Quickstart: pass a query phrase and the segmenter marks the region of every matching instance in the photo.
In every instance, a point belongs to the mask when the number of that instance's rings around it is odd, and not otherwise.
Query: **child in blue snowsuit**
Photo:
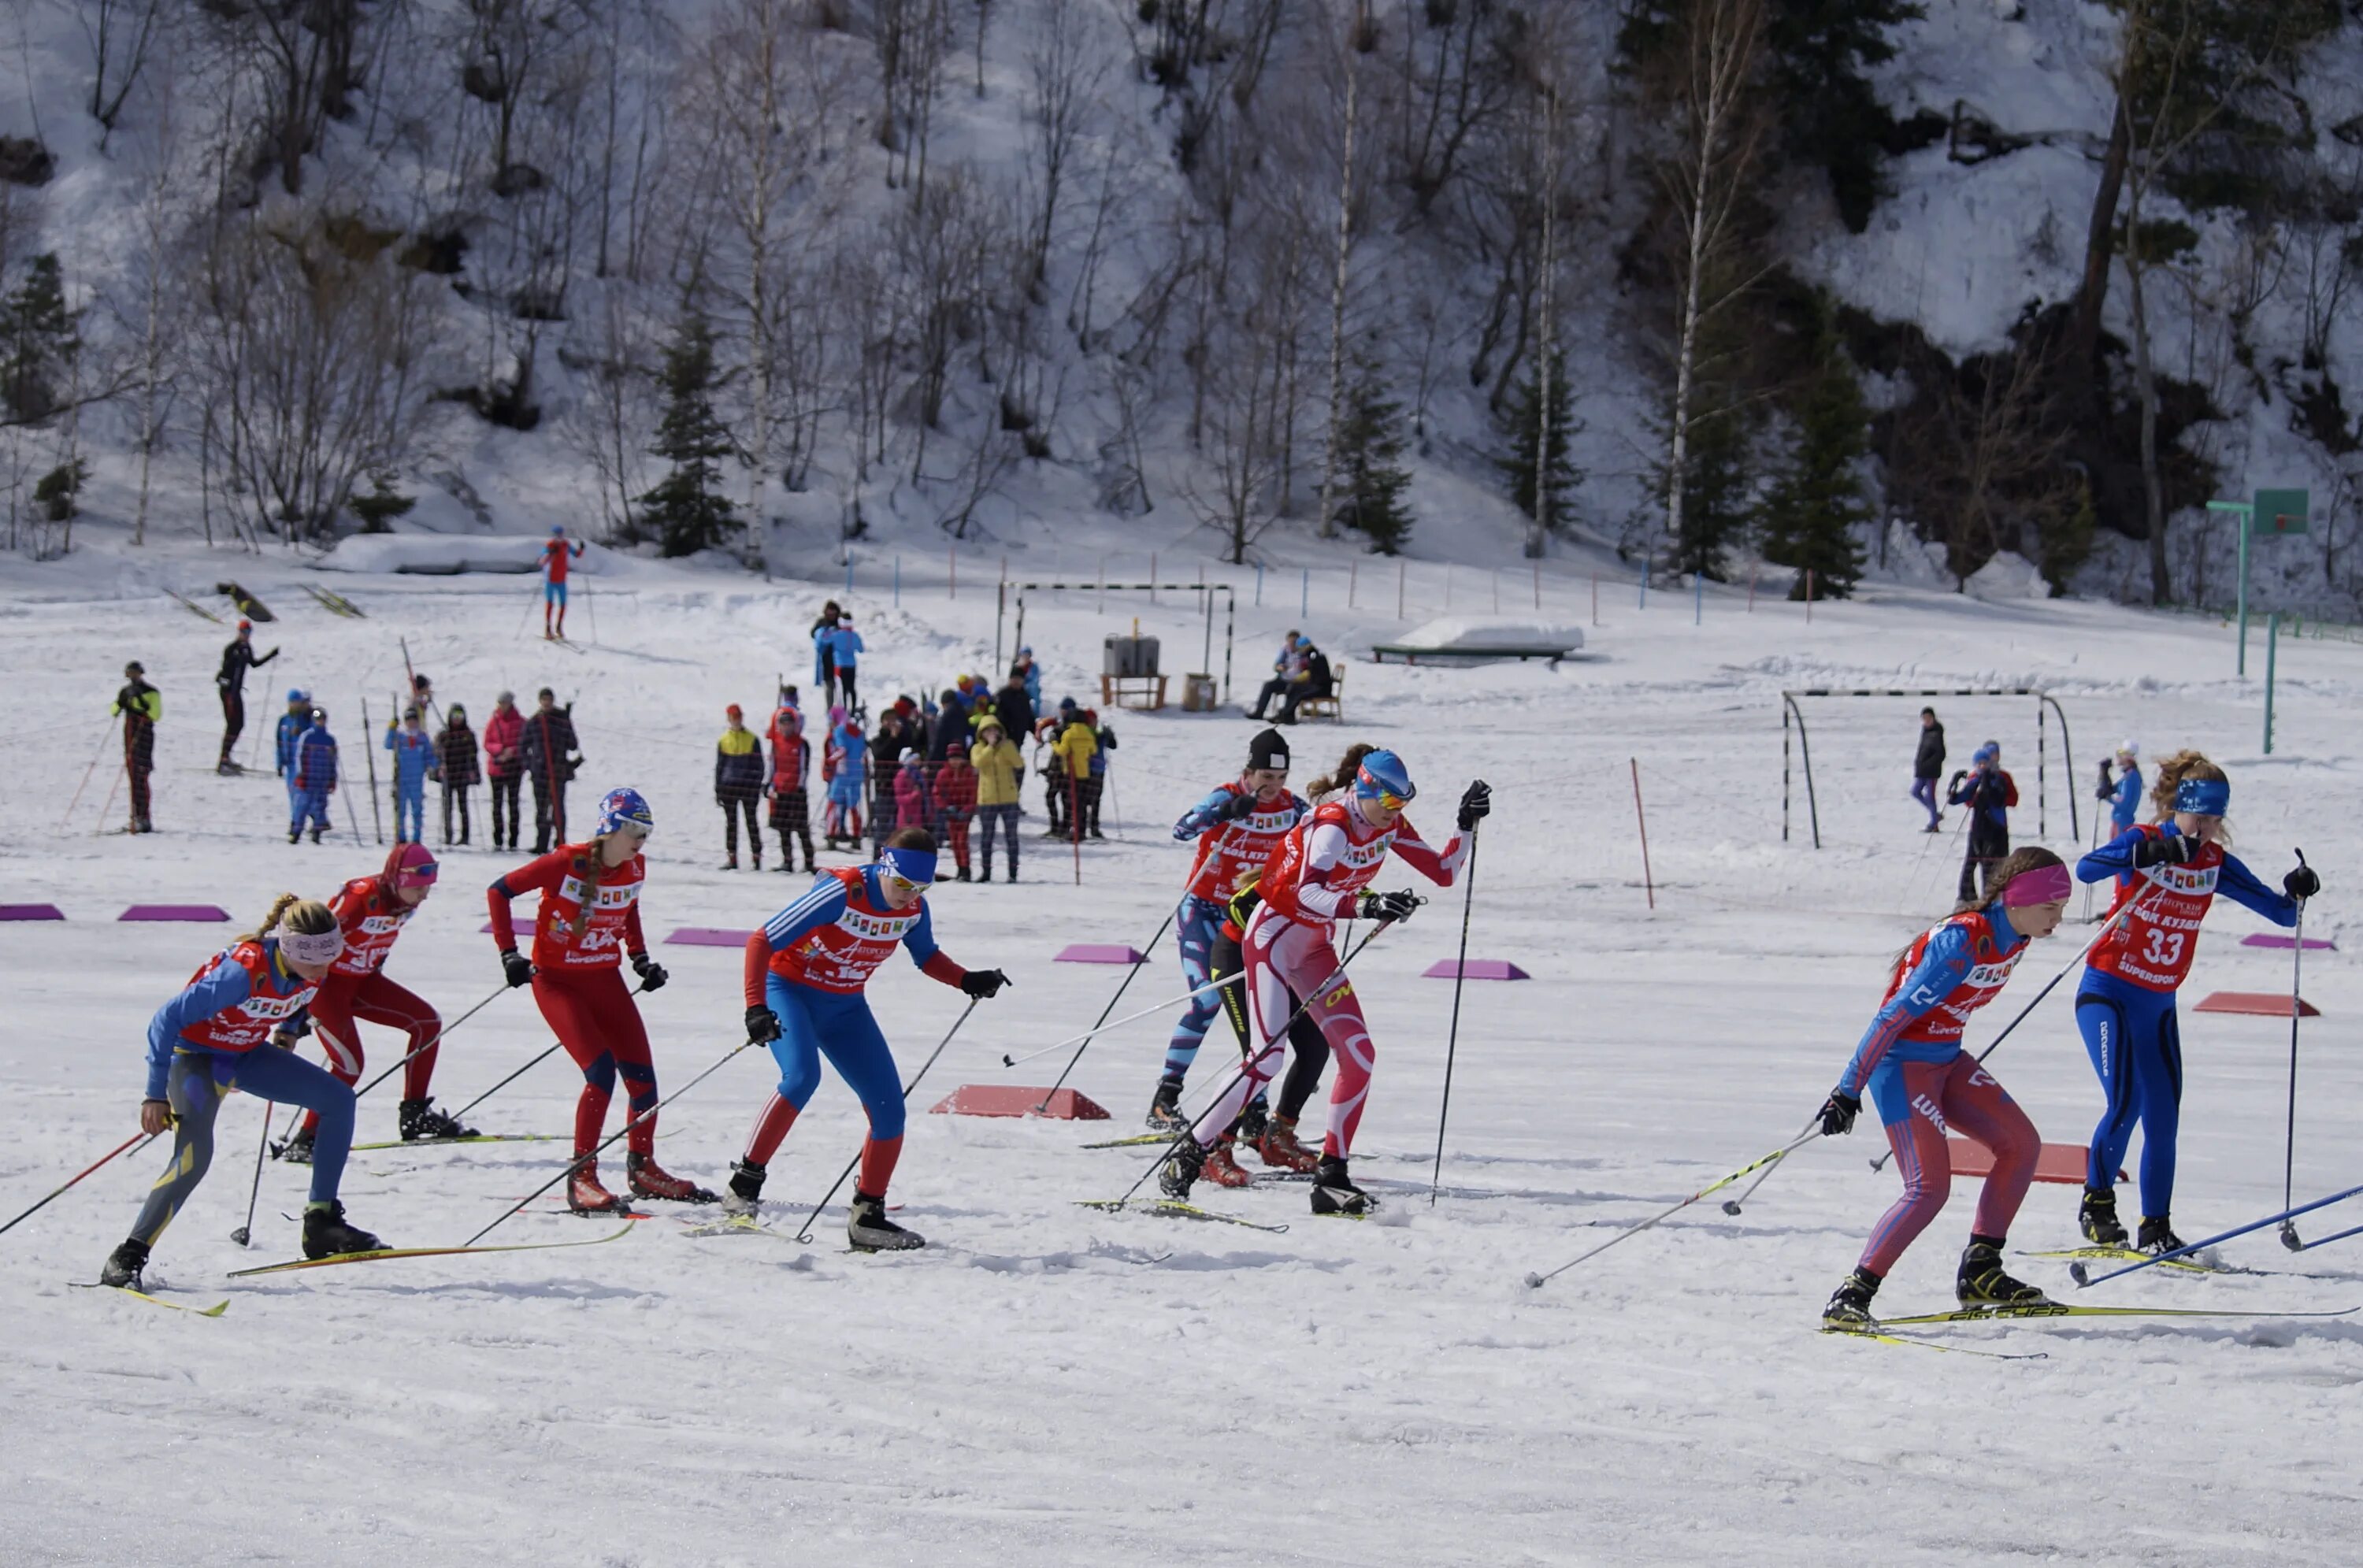
[[[2096,797],[2109,803],[2112,840],[2122,835],[2134,826],[2142,797],[2143,778],[2138,766],[2138,749],[2136,743],[2128,739],[2117,751],[2114,761],[2122,771],[2112,780],[2108,760],[2102,764],[2102,786]],[[2121,894],[2129,889],[2134,879],[2131,870],[2119,874],[2115,885]]]
[[[858,706],[856,685],[858,659],[865,646],[859,633],[853,629],[850,615],[841,616],[837,629],[828,635],[828,642],[843,703],[850,711]]]
[[[309,716],[309,723],[296,742],[290,784],[293,805],[289,842],[297,842],[308,822],[316,844],[331,825],[327,802],[338,781],[338,756],[337,744],[326,726],[326,710],[315,707]]]
[[[432,739],[421,728],[417,708],[405,709],[400,728],[389,725],[383,745],[393,754],[393,781],[396,824],[396,843],[423,842],[423,807],[425,784],[431,776],[440,778]]]
[[[292,818],[297,812],[300,793],[297,784],[297,750],[301,738],[312,723],[310,700],[302,689],[290,689],[287,694],[288,710],[278,719],[275,755],[278,772],[284,781]]]
[[[849,719],[841,723],[831,737],[837,751],[836,769],[827,787],[826,838],[833,848],[839,839],[849,839],[858,846],[862,835],[861,808],[869,758],[865,741],[860,727]]]

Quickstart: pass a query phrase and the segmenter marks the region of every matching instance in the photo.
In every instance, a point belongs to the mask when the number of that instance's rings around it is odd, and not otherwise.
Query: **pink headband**
[[[334,962],[343,949],[344,938],[340,928],[334,928],[325,933],[312,933],[286,931],[278,934],[281,952],[293,962],[313,965],[326,965]]]
[[[2068,900],[2072,891],[2072,881],[2065,865],[2050,865],[2023,872],[2013,878],[2005,888],[2002,900],[2006,909],[2015,909],[2048,902]]]

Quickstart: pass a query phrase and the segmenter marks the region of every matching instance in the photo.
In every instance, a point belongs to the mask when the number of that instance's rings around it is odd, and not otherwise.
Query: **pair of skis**
[[[1824,1323],[1823,1332],[1948,1353],[2006,1360],[2047,1359],[2047,1353],[2006,1353],[1950,1344],[1894,1333],[1897,1329],[1942,1327],[1972,1323],[2039,1323],[2069,1319],[2129,1319],[2143,1318],[2264,1320],[2329,1320],[2352,1316],[2358,1309],[2302,1311],[2266,1311],[2232,1309],[2088,1306],[2047,1301],[2033,1305],[1966,1307],[1952,1310],[1872,1320],[1859,1325]]]

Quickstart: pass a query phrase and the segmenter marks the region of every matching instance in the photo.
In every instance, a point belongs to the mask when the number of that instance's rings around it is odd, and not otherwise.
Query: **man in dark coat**
[[[230,755],[244,725],[243,682],[248,672],[272,661],[279,653],[277,646],[259,657],[253,651],[250,621],[242,618],[238,624],[235,637],[225,647],[216,680],[225,719],[225,731],[217,764],[217,772],[226,775],[240,772]]]
[[[534,792],[536,806],[536,855],[547,854],[552,846],[553,830],[557,843],[566,842],[565,788],[581,766],[576,732],[571,719],[571,703],[561,709],[556,705],[552,690],[540,689],[535,712],[526,719],[520,749],[525,772]]]
[[[161,717],[161,692],[144,680],[144,666],[134,660],[125,667],[126,684],[119,690],[112,711],[122,717],[126,770],[130,789],[130,816],[126,831],[136,834],[154,832],[150,819],[150,775],[152,771],[155,727]]]
[[[1921,729],[1915,755],[1914,776],[1912,797],[1927,810],[1928,821],[1924,831],[1931,834],[1940,831],[1941,816],[1936,798],[1947,753],[1943,728],[1932,707],[1921,709]]]

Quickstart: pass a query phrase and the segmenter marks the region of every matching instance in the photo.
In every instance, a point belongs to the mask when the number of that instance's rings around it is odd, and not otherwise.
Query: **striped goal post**
[[[1814,848],[1822,848],[1810,753],[1810,743],[1800,699],[2022,697],[2036,700],[2037,724],[2037,788],[2038,835],[2047,835],[2047,718],[2057,714],[2062,734],[2063,764],[2070,783],[2068,799],[2072,836],[2080,841],[2081,832],[2077,814],[2071,741],[2064,710],[2046,690],[2035,688],[1878,689],[1814,688],[1782,690],[1783,768],[1782,841],[1791,839],[1792,801],[1792,727],[1793,723],[1797,755],[1802,761]]]

